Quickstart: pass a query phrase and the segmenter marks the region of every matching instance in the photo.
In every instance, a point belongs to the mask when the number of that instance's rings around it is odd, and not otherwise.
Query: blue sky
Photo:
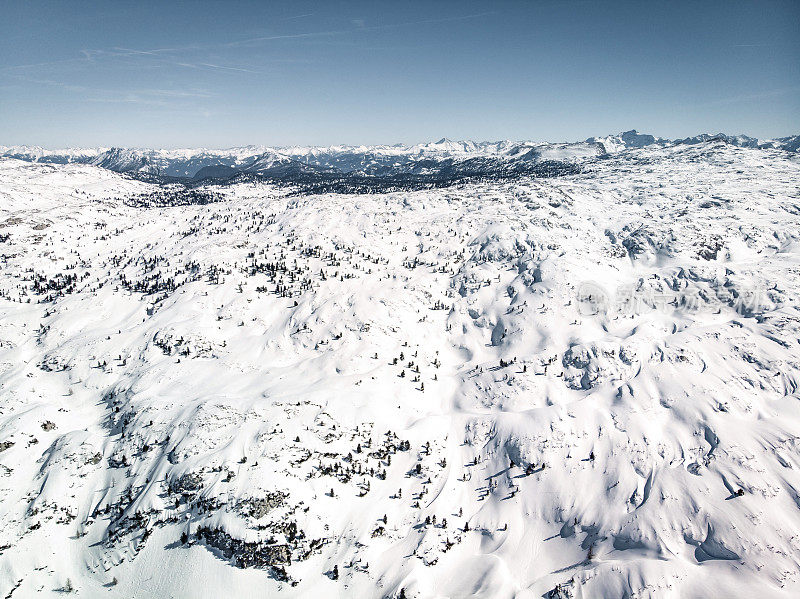
[[[511,2],[235,2],[23,2],[3,2],[0,29],[0,144],[41,144],[49,147],[110,145],[158,147],[420,142],[439,138],[573,140],[634,128],[670,138],[719,131],[769,137],[800,133],[800,5],[799,1],[606,2],[582,0]]]

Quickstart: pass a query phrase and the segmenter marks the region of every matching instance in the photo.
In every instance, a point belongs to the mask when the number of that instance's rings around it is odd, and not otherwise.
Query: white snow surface
[[[435,190],[367,195],[305,195],[259,182],[216,188],[217,204],[143,208],[134,199],[164,190],[93,166],[0,160],[0,596],[165,597],[735,597],[797,597],[800,584],[800,161],[779,150],[742,148],[715,142],[627,150],[568,177],[464,184]]]

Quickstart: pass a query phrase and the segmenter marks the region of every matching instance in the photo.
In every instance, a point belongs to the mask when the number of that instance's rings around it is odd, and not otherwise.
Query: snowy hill
[[[601,144],[604,152],[608,153],[612,153],[631,148],[641,148],[646,146],[655,144],[664,145],[671,144],[670,140],[662,138],[658,138],[648,134],[641,134],[635,130],[632,130],[615,135],[600,137],[595,137],[587,139],[587,143],[594,143]]]
[[[313,193],[257,180],[193,187],[151,184],[112,172],[125,163],[163,173],[158,155],[112,151],[81,155],[97,164],[61,164],[0,158],[0,596],[163,597],[795,597],[800,589],[800,162],[794,153],[720,140],[676,144],[626,134],[574,144],[461,144],[444,140],[425,148],[296,149],[231,151],[227,169],[325,166],[349,156],[362,166],[396,159],[398,171],[425,173],[425,162],[456,171],[491,164],[515,176],[430,189],[373,194]],[[581,169],[529,178],[514,165],[578,162]],[[169,158],[200,166],[202,150]]]
[[[112,148],[107,151],[99,154],[89,161],[90,164],[104,168],[119,173],[136,172],[151,173],[159,173],[159,166],[146,154],[135,150],[119,148]]]
[[[100,154],[108,150],[105,149],[77,149],[73,148],[57,150],[50,150],[37,146],[0,146],[0,156],[33,162],[40,162],[56,164],[83,163],[89,163]]]

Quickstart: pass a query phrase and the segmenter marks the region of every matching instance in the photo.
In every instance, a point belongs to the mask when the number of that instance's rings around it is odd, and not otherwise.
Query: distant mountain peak
[[[94,149],[49,150],[34,146],[0,147],[0,157],[10,157],[30,162],[90,164],[118,172],[151,174],[169,177],[186,178],[212,176],[208,173],[255,173],[266,176],[316,173],[361,174],[365,176],[394,176],[412,173],[430,173],[453,168],[453,164],[474,161],[464,167],[473,168],[482,160],[484,168],[508,168],[513,161],[523,161],[528,164],[540,161],[576,162],[604,155],[651,146],[688,145],[719,141],[738,147],[765,149],[780,149],[796,153],[800,147],[800,136],[791,136],[770,140],[761,140],[745,135],[703,134],[676,140],[657,137],[634,128],[616,134],[589,138],[582,142],[570,143],[553,143],[514,141],[477,142],[443,137],[437,141],[411,145],[375,145],[297,146],[274,148],[261,145],[251,145],[220,150],[202,148],[164,150],[115,147]]]

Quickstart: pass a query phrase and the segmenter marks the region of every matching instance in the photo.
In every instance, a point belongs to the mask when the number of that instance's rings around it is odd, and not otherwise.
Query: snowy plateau
[[[701,136],[676,142],[630,132],[573,144],[441,142],[411,146],[166,151],[1,149],[0,166],[0,597],[236,597],[501,598],[796,597],[800,595],[800,162],[796,137],[762,143],[742,136]]]

